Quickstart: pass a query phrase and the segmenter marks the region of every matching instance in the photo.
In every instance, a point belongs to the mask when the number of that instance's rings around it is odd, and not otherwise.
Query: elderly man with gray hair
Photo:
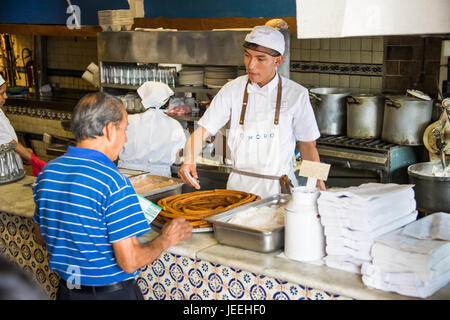
[[[120,100],[110,95],[100,92],[86,95],[78,103],[73,112],[73,132],[77,142],[75,147],[70,146],[66,154],[49,162],[37,178],[33,194],[36,205],[34,217],[36,239],[47,246],[50,260],[49,265],[61,278],[57,299],[144,299],[141,292],[135,281],[139,269],[155,260],[166,249],[190,237],[193,228],[183,219],[176,219],[164,226],[159,235],[151,243],[140,244],[137,237],[151,230],[141,209],[137,195],[129,180],[119,172],[114,163],[126,141],[127,114]]]

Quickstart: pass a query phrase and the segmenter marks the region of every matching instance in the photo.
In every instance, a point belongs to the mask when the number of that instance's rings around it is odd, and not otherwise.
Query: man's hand
[[[163,227],[161,231],[160,237],[164,238],[167,243],[168,247],[174,246],[180,242],[190,238],[192,235],[192,226],[183,218],[177,218],[168,223],[166,223]]]
[[[183,218],[177,218],[169,223],[165,224],[160,233],[154,240],[146,244],[140,244],[136,236],[122,240],[113,243],[114,254],[119,267],[127,273],[131,273],[140,268],[151,263],[160,256],[162,252],[175,245],[191,237],[192,233],[192,226]]]
[[[199,188],[200,190],[200,185],[198,181],[198,175],[196,169],[196,164],[191,164],[183,163],[183,164],[178,172],[178,175],[184,183],[193,187],[198,190]],[[191,177],[188,176],[190,175]]]
[[[322,191],[326,191],[326,187],[324,181],[322,180],[318,180],[316,186],[318,188]]]

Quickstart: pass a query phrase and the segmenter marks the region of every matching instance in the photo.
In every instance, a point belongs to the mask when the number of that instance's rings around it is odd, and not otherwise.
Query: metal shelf
[[[175,92],[187,92],[198,93],[213,94],[217,94],[217,92],[221,89],[219,88],[211,88],[192,86],[179,86],[177,87],[171,87],[171,89]],[[138,86],[127,85],[117,84],[112,84],[104,83],[100,86],[104,88],[125,89],[132,90],[136,90],[140,87]]]

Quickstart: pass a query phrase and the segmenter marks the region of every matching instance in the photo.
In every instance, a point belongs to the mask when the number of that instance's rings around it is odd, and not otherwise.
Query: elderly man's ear
[[[116,136],[116,130],[117,130],[116,126],[113,122],[109,122],[103,129],[103,135],[107,140],[109,143],[114,142],[114,140]]]

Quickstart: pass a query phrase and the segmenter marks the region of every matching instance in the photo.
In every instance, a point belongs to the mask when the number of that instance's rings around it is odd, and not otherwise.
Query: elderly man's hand
[[[192,226],[183,218],[177,218],[168,223],[164,225],[161,231],[161,236],[166,240],[169,247],[173,246],[191,237],[192,235]]]

